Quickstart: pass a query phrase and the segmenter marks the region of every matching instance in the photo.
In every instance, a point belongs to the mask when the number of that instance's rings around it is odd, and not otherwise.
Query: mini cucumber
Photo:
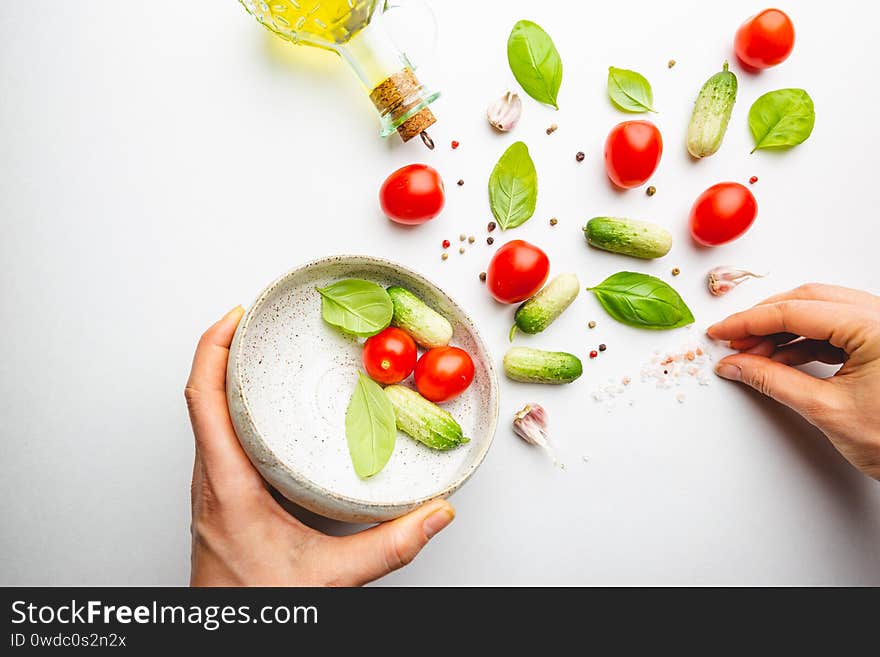
[[[453,328],[448,320],[427,305],[409,290],[398,286],[392,286],[386,289],[393,303],[393,313],[391,324],[405,331],[421,346],[428,349],[447,345],[453,336]]]
[[[687,148],[692,157],[701,158],[714,154],[720,147],[725,134],[736,98],[738,85],[736,75],[728,70],[728,63],[724,62],[722,71],[712,76],[703,86],[697,97],[687,133]]]
[[[383,389],[394,408],[397,428],[416,440],[434,449],[441,450],[448,450],[470,441],[463,434],[462,428],[449,412],[429,401],[411,389],[400,385],[391,385]]]
[[[514,381],[530,383],[560,384],[569,383],[580,377],[583,371],[582,363],[576,356],[565,352],[553,352],[523,347],[513,347],[504,355],[503,364],[505,374]]]
[[[511,342],[517,329],[530,334],[535,334],[544,330],[569,307],[580,291],[580,284],[575,274],[561,274],[553,279],[533,297],[519,306],[515,314],[515,323],[511,329],[509,337]]]
[[[590,245],[604,250],[645,259],[661,258],[671,250],[672,236],[665,228],[652,223],[629,219],[608,217],[596,217],[589,220],[583,230],[587,241]]]

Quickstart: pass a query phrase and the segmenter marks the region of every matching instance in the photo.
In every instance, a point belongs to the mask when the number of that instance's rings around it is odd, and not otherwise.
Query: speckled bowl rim
[[[240,334],[235,353],[230,353],[229,359],[234,363],[233,370],[246,420],[254,434],[268,452],[274,455],[280,468],[298,484],[319,495],[366,508],[378,509],[410,507],[415,508],[431,500],[448,497],[462,486],[474,473],[482,463],[495,438],[499,413],[500,386],[491,354],[476,326],[468,314],[444,289],[423,275],[405,266],[387,259],[368,255],[345,254],[324,257],[310,261],[289,270],[277,278],[265,288],[247,310],[238,327]],[[417,280],[422,284],[437,290],[458,313],[484,355],[489,377],[489,387],[490,421],[488,427],[488,439],[465,472],[442,489],[432,494],[414,499],[389,502],[375,502],[352,497],[332,491],[316,483],[291,467],[276,455],[257,428],[245,393],[240,364],[247,331],[256,314],[273,292],[289,278],[315,267],[333,264],[368,264],[389,267]]]

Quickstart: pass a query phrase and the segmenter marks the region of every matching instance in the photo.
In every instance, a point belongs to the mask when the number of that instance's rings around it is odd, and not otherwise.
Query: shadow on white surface
[[[803,465],[811,478],[827,497],[841,519],[845,519],[852,537],[859,543],[871,546],[880,528],[880,519],[871,496],[875,482],[861,473],[838,452],[821,431],[788,407],[768,399],[756,391],[745,386],[737,386],[738,390],[731,390],[729,394],[743,394],[750,398],[753,403],[754,412],[764,416],[779,430],[767,436],[767,440],[783,440],[794,457],[792,466]]]
[[[304,524],[313,529],[332,536],[344,536],[356,533],[371,526],[366,524],[357,524],[341,522],[320,516],[286,499],[276,489],[271,489],[272,496],[285,510]]]

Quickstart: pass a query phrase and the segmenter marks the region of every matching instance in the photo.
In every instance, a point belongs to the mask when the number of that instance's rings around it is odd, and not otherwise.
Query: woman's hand
[[[234,432],[226,402],[225,380],[229,346],[244,309],[237,307],[206,331],[199,342],[185,392],[195,439],[195,459],[192,484],[192,563],[191,584],[197,586],[291,586],[360,585],[378,578],[411,562],[429,540],[454,519],[454,509],[444,500],[434,501],[402,517],[348,537],[330,537],[307,527],[286,512],[272,497],[264,482],[243,451]]]
[[[708,335],[713,338],[730,341],[730,347],[741,352],[727,357],[717,363],[715,371],[720,377],[745,383],[762,393],[792,408],[825,433],[837,450],[855,466],[870,476],[880,480],[880,298],[866,292],[828,285],[810,284],[770,298],[750,309],[733,315],[708,328]],[[813,361],[843,365],[835,375],[827,379],[815,378],[793,367]]]

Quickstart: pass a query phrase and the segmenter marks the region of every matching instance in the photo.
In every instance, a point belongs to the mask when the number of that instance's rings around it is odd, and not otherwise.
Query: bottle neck
[[[428,106],[439,96],[439,92],[433,92],[422,85],[413,72],[413,68],[406,56],[396,48],[382,24],[381,13],[377,11],[368,25],[359,31],[346,43],[338,47],[338,51],[354,71],[367,91],[380,116],[382,137],[397,131],[403,140],[407,141],[422,132],[436,120]]]

